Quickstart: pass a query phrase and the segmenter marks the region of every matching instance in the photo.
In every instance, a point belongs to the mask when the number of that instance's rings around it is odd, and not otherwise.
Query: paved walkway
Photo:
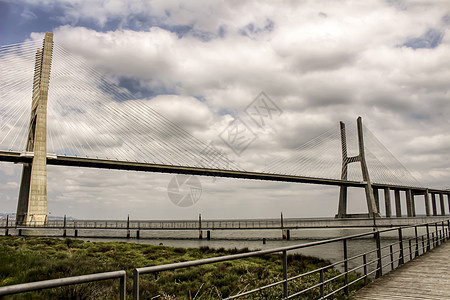
[[[362,299],[381,300],[390,299],[394,300],[401,299],[450,299],[450,240],[438,247],[406,264],[384,276],[370,284],[356,293],[354,299]]]

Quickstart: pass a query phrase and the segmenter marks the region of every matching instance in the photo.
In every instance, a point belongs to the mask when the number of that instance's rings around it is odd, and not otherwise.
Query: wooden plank
[[[353,299],[369,299],[373,300],[384,299],[390,299],[394,300],[403,299],[407,300],[414,299],[450,299],[450,264],[450,243],[445,243],[423,255],[409,262],[379,279],[376,280],[366,287],[360,290],[354,295]]]

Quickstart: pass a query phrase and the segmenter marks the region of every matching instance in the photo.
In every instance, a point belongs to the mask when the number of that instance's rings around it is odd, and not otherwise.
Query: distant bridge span
[[[80,167],[123,170],[149,172],[167,173],[193,175],[258,180],[314,184],[336,186],[342,186],[363,188],[366,183],[362,181],[357,181],[333,179],[299,176],[279,174],[273,174],[258,172],[253,172],[229,170],[203,168],[146,163],[115,160],[108,160],[67,156],[58,156],[47,156],[47,165],[58,165]],[[31,163],[33,158],[33,154],[5,151],[0,151],[0,161],[19,163]],[[371,183],[376,188],[382,189],[386,188],[402,190],[411,190],[418,194],[422,194],[427,191],[433,193],[443,193],[450,194],[449,190],[430,189],[417,187]]]
[[[332,186],[347,187],[365,188],[368,184],[363,181],[357,181],[333,179],[266,173],[216,169],[156,164],[149,163],[113,160],[108,160],[67,156],[47,155],[47,164],[52,165],[108,169],[148,172],[168,173],[243,179],[270,181],[326,185]],[[422,187],[417,187],[371,183],[374,196],[374,200],[378,212],[380,207],[379,190],[383,190],[385,199],[385,217],[402,217],[402,210],[400,198],[400,191],[404,191],[406,196],[406,211],[408,217],[416,217],[414,195],[420,195],[424,197],[426,216],[434,216],[450,214],[450,191],[441,189],[430,189]],[[28,164],[32,163],[33,157],[33,153],[24,153],[8,151],[0,151],[0,161]],[[394,190],[395,202],[395,213],[391,207],[391,202],[390,198],[391,190]],[[364,217],[371,218],[370,214],[364,214],[360,215],[344,215],[344,217]],[[444,195],[447,195],[448,205],[448,212],[445,212]],[[431,196],[431,206],[430,203],[430,194]]]

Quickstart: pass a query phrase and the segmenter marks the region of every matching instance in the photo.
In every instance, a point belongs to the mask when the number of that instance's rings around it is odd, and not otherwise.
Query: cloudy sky
[[[351,128],[355,126],[356,118],[360,115],[370,131],[411,173],[425,187],[450,188],[450,87],[450,3],[444,0],[428,1],[375,0],[361,1],[222,1],[164,1],[0,0],[0,46],[41,39],[46,31],[54,33],[55,42],[73,55],[80,57],[91,67],[134,95],[137,101],[156,110],[207,144],[211,143],[237,165],[247,170],[262,170],[276,157],[288,157],[310,140],[339,126],[341,119]],[[48,166],[48,210],[51,215],[69,215],[77,218],[124,219],[129,214],[134,219],[195,219],[200,212],[204,218],[278,218],[281,211],[287,217],[335,216],[339,189],[334,187],[198,177],[192,184],[201,186],[201,196],[193,206],[181,207],[170,200],[172,175]],[[21,171],[21,165],[0,163],[0,212],[15,212]],[[253,135],[241,149],[231,145],[227,129],[241,121]],[[272,113],[263,126],[251,118],[254,101],[263,91]],[[364,212],[366,203],[361,190],[351,190],[350,212]],[[340,155],[338,143],[336,149],[319,147],[309,154],[320,158],[330,152]],[[423,211],[423,203],[417,200],[419,213]],[[181,193],[189,190],[183,185]]]

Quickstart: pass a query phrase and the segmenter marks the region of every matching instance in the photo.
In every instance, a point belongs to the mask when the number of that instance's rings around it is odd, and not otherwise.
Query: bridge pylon
[[[16,220],[16,225],[44,225],[47,220],[47,149],[46,145],[47,125],[47,108],[48,92],[53,45],[53,33],[46,32],[42,49],[38,49],[36,54],[31,111],[26,148],[26,155],[33,156],[32,162],[23,165],[21,182],[17,209]]]
[[[360,162],[362,175],[365,186],[365,190],[368,212],[368,217],[381,217],[381,215],[376,204],[374,193],[371,182],[365,156],[364,140],[362,122],[362,118],[358,116],[357,123],[358,144],[359,154],[356,156],[349,157],[347,151],[347,143],[345,126],[344,122],[340,122],[341,143],[342,153],[342,159],[341,180],[348,180],[348,164],[356,162]],[[347,192],[347,186],[340,186],[339,202],[337,218],[346,218],[350,216],[347,213],[347,205],[348,201]]]

